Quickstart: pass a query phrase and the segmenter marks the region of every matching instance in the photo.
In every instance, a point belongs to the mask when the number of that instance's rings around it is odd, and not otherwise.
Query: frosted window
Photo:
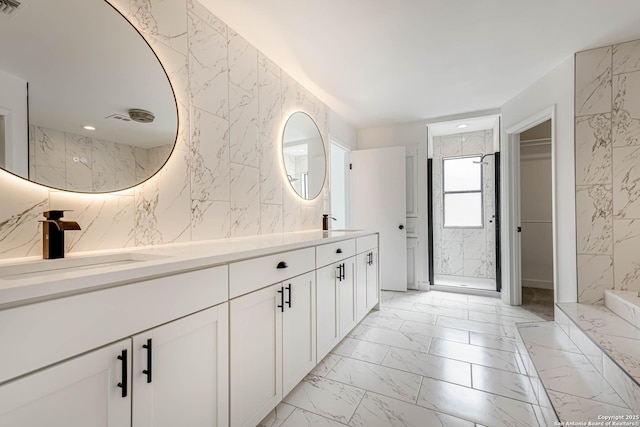
[[[475,192],[471,193],[450,193],[444,195],[444,227],[482,227],[482,197],[480,192]]]
[[[443,187],[444,227],[477,228],[483,227],[482,182],[482,173],[481,156],[474,156],[470,157],[463,157],[443,159]]]
[[[482,171],[480,161],[480,156],[475,157],[469,157],[448,159],[444,159],[444,192],[463,191],[481,191]]]

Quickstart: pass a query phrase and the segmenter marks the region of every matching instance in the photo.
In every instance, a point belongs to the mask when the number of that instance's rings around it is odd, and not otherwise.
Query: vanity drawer
[[[351,239],[338,242],[322,245],[316,247],[316,264],[318,268],[325,266],[350,257],[356,255],[356,247],[354,239]]]
[[[357,238],[356,245],[357,249],[357,253],[362,253],[366,251],[369,251],[378,247],[378,237],[379,236],[376,234],[371,235]]]
[[[228,266],[219,266],[168,276],[8,309],[0,310],[0,360],[0,383],[10,379],[113,342],[221,303],[228,299]]]
[[[314,248],[303,249],[266,256],[233,263],[230,264],[229,269],[230,278],[229,287],[230,298],[234,298],[301,274],[314,270],[315,266],[314,252]],[[278,268],[279,265],[284,268]]]

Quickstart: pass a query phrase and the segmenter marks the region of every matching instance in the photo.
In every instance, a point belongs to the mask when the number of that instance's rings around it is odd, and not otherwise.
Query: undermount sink
[[[48,276],[97,268],[110,267],[120,265],[125,265],[165,258],[165,256],[137,253],[134,252],[130,253],[120,253],[81,257],[72,257],[59,259],[45,260],[40,260],[4,266],[0,266],[0,280],[18,280],[48,275]]]

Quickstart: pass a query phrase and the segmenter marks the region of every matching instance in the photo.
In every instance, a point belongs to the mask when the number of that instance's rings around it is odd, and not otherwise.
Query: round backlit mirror
[[[125,189],[146,180],[163,166],[173,149],[176,138],[178,122],[176,100],[166,73],[152,49],[134,27],[105,0],[28,0],[15,3],[15,8],[0,8],[0,96],[0,167],[23,178],[58,189],[81,192],[108,192]]]
[[[326,170],[326,159],[324,143],[320,132],[314,120],[304,112],[296,112],[289,117],[285,125],[282,141],[283,160],[288,181],[296,193],[305,200],[315,199],[320,193],[324,185]]]

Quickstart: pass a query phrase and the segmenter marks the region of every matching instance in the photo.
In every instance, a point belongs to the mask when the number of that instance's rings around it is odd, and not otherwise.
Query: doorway
[[[456,291],[483,292],[495,294],[501,290],[499,246],[499,185],[500,181],[499,116],[486,116],[428,125],[428,164],[429,184],[428,188],[429,244],[429,275],[432,289]]]
[[[522,306],[538,314],[548,320],[553,320],[554,287],[553,276],[553,228],[552,205],[552,145],[551,120],[549,119],[519,134],[520,207],[521,247],[521,272]]]

